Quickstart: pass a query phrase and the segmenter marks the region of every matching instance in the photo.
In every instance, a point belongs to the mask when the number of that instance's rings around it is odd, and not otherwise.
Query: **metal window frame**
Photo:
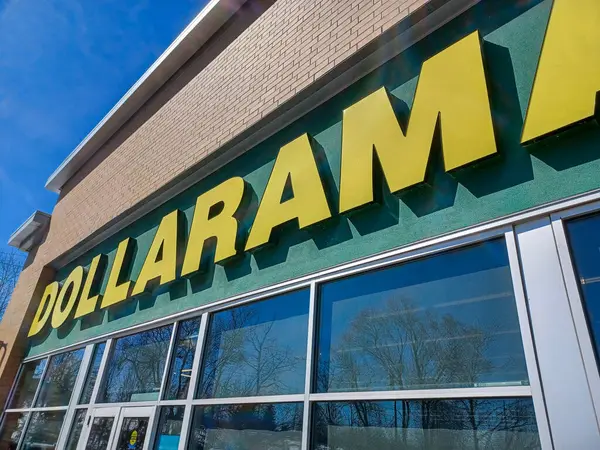
[[[555,213],[550,216],[560,263],[563,272],[566,290],[574,322],[586,373],[599,427],[600,427],[600,367],[594,349],[594,345],[590,331],[583,298],[581,292],[577,275],[573,261],[566,227],[566,223],[570,220],[600,214],[600,200]]]
[[[465,398],[532,397],[541,441],[544,449],[553,447],[553,438],[546,403],[547,395],[543,388],[534,340],[535,334],[531,327],[532,315],[527,295],[527,283],[523,274],[521,249],[519,245],[519,230],[541,218],[552,217],[552,224],[573,314],[582,307],[579,291],[570,286],[574,276],[562,220],[600,211],[600,189],[495,220],[343,264],[311,274],[235,296],[140,325],[132,327],[29,358],[24,359],[23,364],[48,358],[33,400],[35,405],[51,356],[86,346],[86,365],[82,362],[76,383],[77,387],[67,407],[6,409],[5,413],[27,413],[17,450],[21,448],[32,414],[37,411],[68,410],[59,439],[59,445],[65,446],[76,410],[87,409],[86,419],[97,410],[113,408],[154,407],[154,411],[150,438],[153,444],[161,406],[185,406],[179,450],[185,450],[189,437],[194,408],[201,405],[303,402],[302,450],[309,449],[312,403],[320,401],[363,400],[391,400],[437,398]],[[511,275],[530,382],[530,386],[504,386],[479,388],[400,391],[351,392],[319,394],[312,392],[315,337],[317,332],[318,288],[324,283],[403,263],[494,239],[503,238],[507,247]],[[300,289],[309,289],[310,297],[305,386],[303,394],[218,399],[194,399],[199,379],[209,321],[212,314],[223,310],[253,302],[259,301]],[[99,391],[105,379],[107,363],[114,350],[115,339],[165,325],[173,326],[158,401],[118,403],[96,403]],[[163,400],[180,322],[197,317],[201,318],[187,398],[182,400]],[[95,344],[106,341],[106,345],[90,403],[84,406],[77,403],[90,368]],[[586,368],[591,383],[600,386],[600,378],[595,363],[591,365],[589,354],[591,343],[589,334],[582,333],[579,324],[578,333],[583,354],[588,354]],[[13,383],[6,405],[10,404],[23,369],[22,365]],[[594,392],[594,405],[600,404],[600,389]],[[82,431],[79,444],[83,444],[83,436],[88,434]]]

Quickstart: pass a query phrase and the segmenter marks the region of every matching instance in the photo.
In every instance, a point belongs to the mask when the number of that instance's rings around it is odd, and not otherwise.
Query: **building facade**
[[[47,188],[60,194],[52,216],[37,211],[11,236],[11,244],[30,253],[1,325],[0,393],[4,402],[0,439],[1,449],[179,450],[548,449],[600,449],[600,374],[598,365],[600,281],[600,144],[597,101],[600,84],[600,3],[596,0],[374,0],[213,0],[47,181]]]

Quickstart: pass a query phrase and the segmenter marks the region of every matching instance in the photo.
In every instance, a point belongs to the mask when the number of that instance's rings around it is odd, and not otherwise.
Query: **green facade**
[[[306,132],[315,139],[315,150],[335,214],[340,172],[341,130],[342,110],[384,85],[395,98],[399,120],[406,126],[422,62],[477,29],[481,33],[499,156],[452,175],[444,173],[439,146],[434,147],[430,186],[418,187],[396,196],[383,192],[383,206],[370,206],[349,216],[337,216],[315,228],[299,231],[294,224],[283,227],[274,245],[212,269],[188,280],[183,279],[154,294],[129,299],[116,309],[100,311],[82,321],[70,321],[63,329],[53,330],[31,342],[29,357],[128,327],[311,273],[346,262],[504,216],[542,204],[600,188],[600,130],[595,123],[584,124],[527,148],[520,145],[521,131],[552,3],[548,0],[515,1],[486,0],[390,61],[306,116],[108,240],[59,272],[58,279],[64,279],[75,265],[87,265],[99,253],[109,254],[109,270],[118,244],[125,237],[134,237],[138,243],[131,276],[136,279],[159,222],[165,214],[177,209],[185,211],[188,229],[197,196],[232,176],[242,176],[252,187],[255,194],[253,208],[261,197],[280,147]]]

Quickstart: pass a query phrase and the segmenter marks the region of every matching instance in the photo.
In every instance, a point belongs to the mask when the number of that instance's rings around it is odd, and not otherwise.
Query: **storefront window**
[[[46,365],[47,359],[29,362],[23,365],[19,378],[16,384],[11,404],[11,408],[26,408],[32,406],[36,390],[40,381]]]
[[[575,269],[578,279],[585,312],[588,324],[594,345],[597,359],[600,351],[600,215],[592,216],[573,220],[567,223],[566,227]]]
[[[66,406],[69,402],[75,383],[81,362],[85,349],[78,350],[59,354],[51,357],[46,374],[42,383],[37,401],[36,402],[36,407]]]
[[[101,362],[104,352],[106,343],[102,342],[104,343],[97,344],[94,350],[91,366],[87,375],[79,403],[82,404],[86,404],[90,403]]]
[[[75,415],[67,443],[66,442],[65,450],[76,450],[83,426],[87,411],[86,409],[80,409],[76,411]]]
[[[172,329],[172,325],[146,331],[133,335],[117,339],[114,346],[114,350],[110,356],[99,395],[99,402],[113,403],[158,400],[159,393]]]
[[[191,377],[192,366],[197,343],[200,324],[200,319],[198,318],[182,322],[179,325],[168,379],[164,398],[169,400],[186,398]]]
[[[65,415],[65,411],[46,411],[42,412],[33,412],[32,417],[25,434],[22,450],[37,450],[41,449],[48,450],[53,450],[56,446],[63,421]]]
[[[0,450],[16,450],[20,438],[22,433],[27,414],[17,413],[6,413],[2,425],[2,430],[0,434]]]
[[[188,446],[188,450],[233,449],[242,450],[268,449],[273,450],[301,450],[303,406],[300,402],[279,404],[230,405],[210,407],[195,407],[191,432]]]
[[[483,387],[507,385],[529,385],[506,248],[503,240],[496,240],[325,284],[320,289],[319,324],[316,388],[318,392]]]
[[[270,299],[219,312],[212,317],[207,337],[199,394],[200,398],[255,396],[265,395],[302,393],[304,389],[306,354],[308,327],[309,293],[306,289],[286,294]]]
[[[455,399],[445,400],[325,402],[314,404],[312,419],[312,450],[350,449],[357,450],[434,449],[455,450],[532,450],[541,448],[531,399]]]
[[[177,450],[180,441],[182,425],[184,413],[184,407],[180,406],[169,406],[161,408],[154,449],[157,450]]]

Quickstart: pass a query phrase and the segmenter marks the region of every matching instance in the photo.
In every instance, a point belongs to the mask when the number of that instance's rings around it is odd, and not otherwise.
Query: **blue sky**
[[[47,178],[165,49],[202,8],[207,0],[0,0],[0,251],[8,249],[6,243],[11,233],[36,209],[51,212],[58,196],[44,189]]]

